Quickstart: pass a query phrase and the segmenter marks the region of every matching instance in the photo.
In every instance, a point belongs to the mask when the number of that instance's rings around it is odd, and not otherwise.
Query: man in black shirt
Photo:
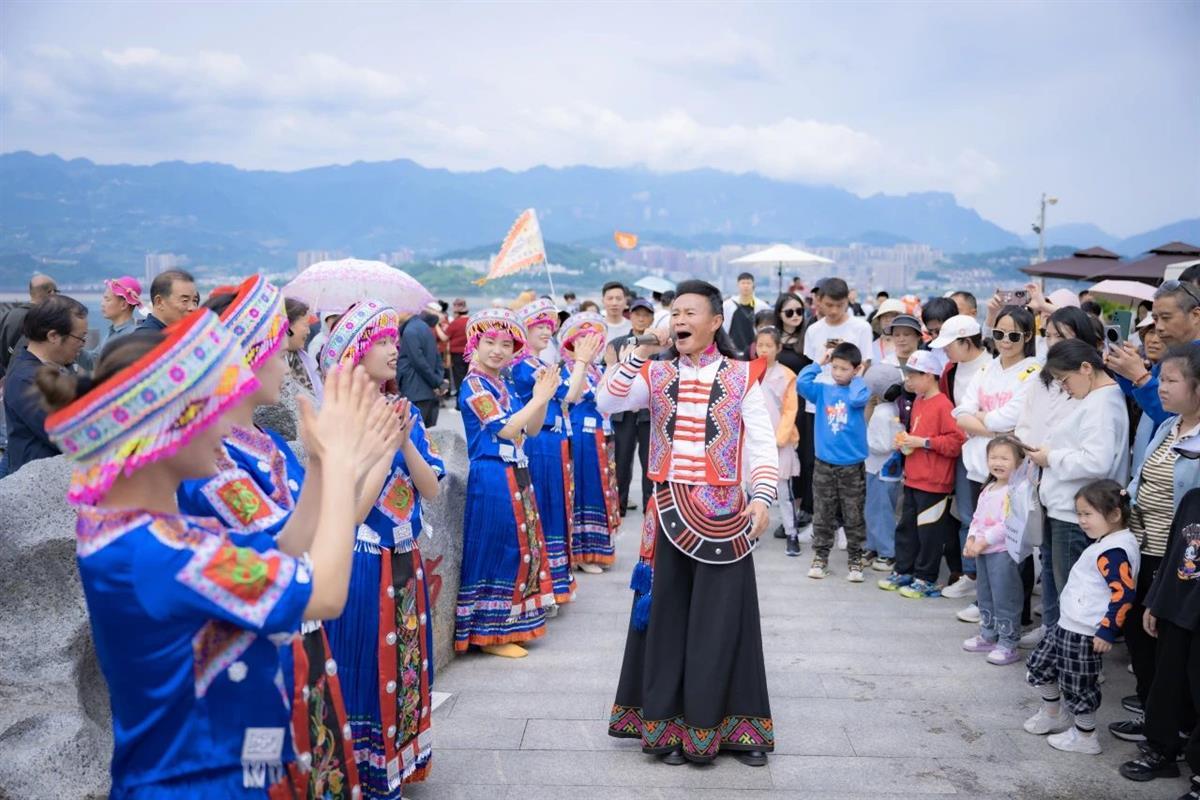
[[[171,269],[158,274],[151,283],[150,294],[152,313],[138,325],[137,330],[161,330],[181,319],[199,306],[199,294],[196,288],[194,277],[188,272],[176,269]]]
[[[650,431],[650,412],[647,408],[634,412],[622,412],[611,416],[616,449],[615,456],[620,507],[622,518],[629,507],[629,492],[632,480],[633,455],[638,454],[642,473],[642,508],[644,513],[652,490],[647,471]],[[610,365],[619,361],[636,346],[633,340],[647,331],[654,321],[654,305],[644,298],[637,298],[630,305],[631,332],[612,341],[606,354],[606,361]]]

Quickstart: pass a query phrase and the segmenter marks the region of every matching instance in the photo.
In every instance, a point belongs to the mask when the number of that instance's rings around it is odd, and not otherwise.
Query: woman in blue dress
[[[595,390],[604,374],[596,360],[604,351],[607,329],[602,316],[593,312],[580,312],[565,320],[560,331],[560,371],[563,382],[569,385],[566,399],[569,409],[575,481],[574,504],[574,536],[573,555],[581,570],[595,575],[615,562],[614,539],[620,527],[620,502],[616,482],[615,454],[609,438],[612,432],[608,416],[596,409]]]
[[[458,395],[467,438],[470,466],[464,525],[464,547],[456,612],[455,650],[464,653],[472,644],[493,655],[518,659],[528,654],[521,644],[544,635],[546,610],[555,603],[541,520],[523,446],[527,438],[539,434],[560,380],[553,369],[543,370],[535,379],[529,403],[522,406],[508,373],[515,354],[526,345],[526,332],[514,312],[506,309],[488,309],[471,316],[467,328],[467,354],[471,367]]]
[[[227,412],[232,425],[217,461],[218,473],[211,478],[186,481],[177,492],[181,512],[193,516],[215,518],[228,527],[247,532],[262,532],[278,538],[295,512],[300,522],[310,520],[321,493],[319,474],[305,484],[305,470],[287,443],[274,432],[259,429],[252,421],[256,407],[277,403],[287,370],[283,345],[289,334],[284,302],[277,288],[257,275],[246,280],[232,293],[214,294],[204,306],[219,314],[224,325],[237,336],[260,386]],[[292,707],[292,729],[297,762],[301,765],[301,796],[326,800],[352,800],[360,791],[352,738],[341,735],[348,722],[335,662],[320,621],[305,623],[302,636],[293,639],[284,670]]]
[[[423,530],[421,501],[436,498],[445,469],[416,408],[395,393],[397,340],[400,318],[394,308],[372,301],[356,303],[335,323],[321,352],[320,367],[325,375],[360,364],[394,411],[402,427],[399,449],[392,449],[370,468],[357,511],[363,522],[357,530],[349,598],[343,615],[327,624],[330,642],[338,663],[363,791],[365,798],[399,798],[402,784],[423,781],[429,771],[431,756],[431,690],[434,673],[430,600],[418,540]]]
[[[231,530],[215,520],[180,515],[175,496],[181,482],[212,475],[229,422],[224,412],[258,387],[235,335],[212,312],[202,309],[163,331],[136,332],[105,347],[92,379],[80,379],[47,367],[38,377],[38,388],[54,413],[46,420],[47,433],[75,465],[67,500],[78,507],[77,559],[99,662],[109,690],[114,732],[111,797],[120,800],[211,797],[294,797],[301,783],[291,744],[289,700],[283,681],[281,653],[304,621],[337,616],[345,603],[352,551],[346,532],[353,524],[353,487],[391,422],[385,407],[374,402],[364,373],[344,371],[331,382],[320,414],[303,405],[303,424],[312,447],[313,469],[327,478],[307,535],[274,536]]]
[[[543,531],[556,605],[568,603],[575,598],[576,584],[571,561],[571,533],[573,526],[573,504],[574,480],[569,438],[570,424],[563,407],[568,386],[564,383],[558,389],[549,404],[541,432],[525,442],[525,449]],[[537,375],[545,370],[557,370],[539,357],[549,344],[559,325],[558,311],[551,300],[542,298],[527,305],[516,313],[528,336],[528,342],[513,364],[511,372],[517,395],[522,405],[530,404]]]

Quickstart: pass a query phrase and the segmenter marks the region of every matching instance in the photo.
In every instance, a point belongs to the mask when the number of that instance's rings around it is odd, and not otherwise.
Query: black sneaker
[[[796,523],[797,529],[802,529],[812,524],[813,520],[813,515],[807,511],[799,510],[796,515]]]
[[[797,536],[791,536],[787,538],[786,554],[790,557],[798,557],[801,553],[801,546]]]
[[[1144,726],[1144,718],[1140,713],[1131,719],[1112,723],[1109,726],[1109,731],[1114,737],[1125,741],[1136,742],[1140,742],[1145,741]]]
[[[1122,697],[1121,704],[1122,708],[1130,713],[1139,714],[1144,713],[1143,704],[1136,694]]]
[[[784,526],[780,524],[775,530],[773,534],[774,538],[779,539],[783,539],[787,537]]]
[[[1178,777],[1180,773],[1178,764],[1172,759],[1151,748],[1143,748],[1140,755],[1137,759],[1123,763],[1119,769],[1120,774],[1127,779],[1139,782],[1144,782],[1163,777]]]
[[[1185,794],[1180,796],[1177,800],[1200,800],[1200,777],[1194,775],[1191,779],[1189,791]]]

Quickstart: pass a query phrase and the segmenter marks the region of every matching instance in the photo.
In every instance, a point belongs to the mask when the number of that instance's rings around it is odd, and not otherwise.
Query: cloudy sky
[[[946,189],[1002,226],[1026,234],[1042,190],[1062,197],[1050,222],[1091,222],[1122,236],[1200,213],[1200,2],[1180,2],[863,4],[623,2],[368,4],[281,3],[118,4],[4,0],[0,7],[0,151],[27,150],[105,162],[219,161],[247,168],[284,169],[401,157],[456,170],[582,164],[617,166],[640,164],[665,172],[709,166],[799,182],[835,184],[861,194]]]

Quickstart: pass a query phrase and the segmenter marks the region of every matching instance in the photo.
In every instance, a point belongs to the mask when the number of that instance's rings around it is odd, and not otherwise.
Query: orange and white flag
[[[545,247],[535,209],[527,209],[518,217],[505,238],[498,253],[492,258],[487,275],[474,283],[481,285],[491,280],[514,274],[546,261]]]
[[[619,231],[614,231],[614,239],[618,247],[623,250],[631,250],[637,247],[638,242],[638,238],[636,234]]]

